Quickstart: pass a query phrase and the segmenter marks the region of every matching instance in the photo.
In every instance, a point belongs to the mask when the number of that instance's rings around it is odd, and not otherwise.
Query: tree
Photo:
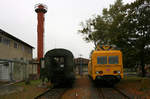
[[[107,11],[107,8],[104,8],[103,10],[103,14],[101,15],[97,15],[96,17],[88,19],[85,23],[83,22],[81,23],[82,29],[78,31],[84,36],[84,40],[88,42],[94,42],[95,48],[98,45],[110,44],[114,44],[115,38],[116,40],[119,34],[120,34],[120,30],[119,29],[121,28],[119,28],[122,21],[125,15],[125,11],[124,13],[122,9],[124,6],[122,2],[122,0],[117,0],[114,5],[110,5],[110,7]]]
[[[81,23],[82,29],[78,31],[84,35],[84,40],[88,42],[93,42],[95,46],[95,49],[98,44],[103,44],[108,43],[109,38],[108,40],[107,36],[108,38],[108,25],[99,14],[98,16],[97,16],[92,19],[91,18],[89,19],[84,23],[83,22]]]
[[[83,24],[82,25],[82,29],[78,31],[83,34],[85,40],[89,42],[94,42],[95,47],[100,44],[107,44],[116,45],[123,52],[124,60],[124,66],[130,67],[134,67],[136,63],[140,63],[143,77],[145,76],[145,68],[144,70],[145,65],[150,63],[148,60],[150,60],[150,55],[149,57],[150,51],[150,12],[150,1],[148,0],[137,0],[134,2],[130,4],[123,5],[122,0],[116,0],[116,1],[112,6],[111,4],[109,9],[105,8],[104,7],[103,12],[102,14],[88,20]]]
[[[131,5],[126,5],[127,9],[126,10],[128,14],[124,21],[124,27],[123,25],[126,34],[128,34],[128,42],[129,42],[131,46],[130,48],[133,48],[134,52],[134,60],[135,60],[139,61],[141,66],[142,71],[142,75],[144,78],[145,74],[145,70],[144,68],[146,63],[148,63],[148,61],[146,60],[150,59],[150,57],[148,55],[150,51],[150,18],[149,20],[150,14],[150,2],[147,0],[136,0],[136,1],[130,4]]]

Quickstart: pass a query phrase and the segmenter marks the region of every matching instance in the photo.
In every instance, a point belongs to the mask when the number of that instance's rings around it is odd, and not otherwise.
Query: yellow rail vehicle
[[[88,68],[88,73],[90,77],[94,80],[104,80],[108,81],[112,80],[114,81],[118,81],[123,78],[123,67],[122,58],[122,54],[120,50],[113,50],[108,47],[103,47],[103,49],[96,50],[92,53],[90,63],[89,61]]]

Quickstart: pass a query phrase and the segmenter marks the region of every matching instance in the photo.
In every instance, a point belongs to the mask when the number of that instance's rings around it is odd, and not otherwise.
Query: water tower
[[[39,4],[35,5],[35,11],[37,14],[37,18],[38,22],[37,27],[37,56],[39,62],[41,58],[43,58],[44,49],[43,51],[44,47],[44,15],[47,11],[47,6],[43,4]],[[40,65],[39,63],[37,70],[38,68],[38,75],[40,75]]]

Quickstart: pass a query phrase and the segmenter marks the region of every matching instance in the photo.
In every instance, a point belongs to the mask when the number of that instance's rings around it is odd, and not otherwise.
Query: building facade
[[[0,29],[0,80],[4,80],[8,81],[13,80],[21,80],[26,79],[33,70],[30,70],[33,68],[31,63],[30,62],[32,59],[32,52],[34,47],[33,47],[25,42],[6,32]]]
[[[0,29],[0,50],[1,54],[0,55],[0,59],[16,59],[31,60],[32,58],[32,52],[33,48],[32,46],[17,38],[11,35]]]
[[[74,60],[76,67],[76,72],[80,74],[81,76],[84,72],[84,74],[88,73],[88,65],[89,59],[84,58],[80,57],[79,58],[75,58]]]

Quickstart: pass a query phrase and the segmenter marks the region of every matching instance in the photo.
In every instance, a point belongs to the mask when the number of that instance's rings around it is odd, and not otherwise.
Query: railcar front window
[[[65,63],[64,57],[54,57],[55,61],[59,64],[59,67],[63,68],[64,66],[64,61]]]
[[[98,56],[97,59],[97,64],[107,64],[107,56]]]
[[[118,64],[119,63],[118,58],[118,56],[109,56],[109,64]]]

